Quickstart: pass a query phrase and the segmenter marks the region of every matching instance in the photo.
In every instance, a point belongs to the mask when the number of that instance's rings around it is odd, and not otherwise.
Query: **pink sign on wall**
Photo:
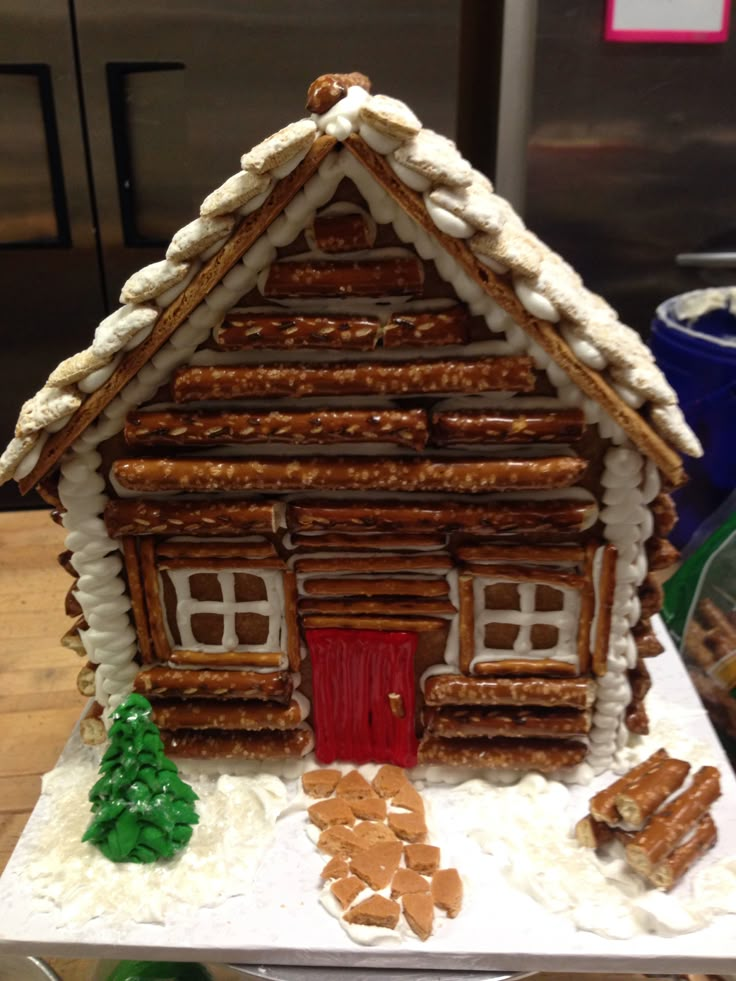
[[[607,0],[604,38],[609,41],[630,42],[723,43],[728,38],[731,0]]]

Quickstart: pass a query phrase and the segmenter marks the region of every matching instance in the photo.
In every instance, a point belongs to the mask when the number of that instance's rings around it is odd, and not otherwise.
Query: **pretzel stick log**
[[[615,803],[618,812],[629,827],[639,830],[664,801],[682,785],[690,770],[690,764],[681,760],[671,758],[662,761],[658,767],[645,773],[616,796]]]
[[[275,262],[270,266],[262,291],[264,296],[269,298],[352,297],[379,297],[415,295],[422,292],[424,281],[424,266],[418,257],[409,256],[385,259],[342,261],[320,260],[284,260]]]
[[[298,600],[298,609],[300,614],[335,614],[341,616],[366,614],[412,616],[420,616],[436,614],[449,616],[457,612],[456,607],[446,598],[427,598],[414,596],[403,598],[392,596],[389,601],[384,597],[359,599],[350,596],[336,599],[327,599],[304,597]]]
[[[87,653],[80,635],[80,630],[87,630],[88,626],[84,618],[80,618],[64,633],[60,639],[61,646],[72,651],[80,657],[86,657]]]
[[[516,739],[500,737],[492,739],[472,738],[444,739],[430,734],[424,736],[419,744],[418,761],[425,764],[456,765],[480,768],[536,770],[540,772],[549,772],[576,765],[584,759],[587,749],[584,744],[572,741],[551,739],[538,740],[532,739]]]
[[[230,412],[147,411],[130,413],[126,419],[125,438],[129,446],[204,446],[279,443],[299,445],[327,445],[345,443],[383,443],[418,449],[423,448],[427,440],[426,414],[421,410],[362,410],[352,409],[336,410],[326,409],[309,411]]]
[[[509,657],[498,661],[477,661],[473,668],[474,673],[481,676],[498,675],[536,675],[541,674],[556,677],[569,677],[576,676],[580,673],[574,664],[551,658],[529,659]]]
[[[588,526],[597,511],[592,503],[571,501],[531,501],[497,502],[481,505],[447,503],[439,506],[431,504],[388,505],[377,502],[371,506],[313,502],[293,503],[287,506],[287,527],[292,531],[317,531],[324,530],[340,532],[373,531],[408,533],[439,531],[493,532],[497,534],[520,534],[532,536],[537,540],[543,535],[573,532]]]
[[[642,584],[639,588],[638,593],[641,604],[641,611],[642,617],[648,618],[658,613],[661,608],[664,601],[664,594],[662,586],[653,575],[648,574]]]
[[[274,701],[286,705],[291,701],[293,686],[291,676],[285,671],[262,673],[250,670],[179,669],[156,666],[140,671],[134,680],[134,690],[144,695],[167,696],[182,698],[210,698],[214,696],[247,700]]]
[[[180,665],[193,665],[200,668],[221,667],[267,667],[276,668],[280,667],[283,659],[283,654],[277,651],[266,652],[254,651],[223,651],[204,654],[200,651],[193,651],[178,649],[170,652],[167,659],[169,664]]]
[[[65,596],[64,607],[67,616],[76,618],[82,615],[82,609],[76,594],[76,580],[69,588]]]
[[[376,552],[383,549],[418,550],[435,550],[446,547],[447,541],[446,535],[414,534],[394,534],[388,542],[384,534],[359,534],[325,533],[311,534],[296,532],[291,535],[292,543],[300,552],[306,550],[317,551],[337,549],[341,551],[369,551]]]
[[[593,643],[592,662],[593,673],[599,677],[606,675],[608,660],[608,650],[611,628],[614,597],[616,582],[616,565],[617,551],[614,545],[606,545],[603,551],[601,563],[598,591],[598,611],[597,624]]]
[[[270,702],[252,702],[236,700],[202,699],[187,701],[163,700],[153,698],[151,702],[153,709],[152,719],[159,728],[170,729],[269,730],[286,730],[296,728],[304,719],[303,706],[294,698],[287,706]]]
[[[680,557],[680,552],[665,538],[652,537],[648,539],[645,546],[647,555],[647,563],[649,571],[655,571],[667,568],[679,561]]]
[[[627,672],[627,676],[631,690],[633,700],[642,702],[649,691],[652,683],[651,676],[645,662],[640,657],[637,661],[635,668]]]
[[[178,757],[206,759],[214,758],[265,759],[280,759],[305,756],[314,746],[312,730],[306,727],[282,731],[237,731],[161,730],[161,735],[167,755]]]
[[[77,688],[80,694],[86,697],[90,697],[94,696],[96,688],[95,681],[95,673],[98,666],[88,661],[80,670],[77,676]]]
[[[351,557],[342,556],[322,558],[298,558],[295,563],[295,572],[301,574],[355,572],[367,573],[425,571],[450,571],[453,567],[453,560],[445,553],[430,552],[418,555],[398,555],[394,554]]]
[[[558,545],[542,546],[518,544],[497,544],[485,543],[478,545],[461,545],[456,550],[457,556],[464,561],[481,563],[486,562],[500,562],[522,570],[523,566],[514,565],[515,562],[525,563],[529,562],[546,563],[580,563],[586,558],[585,548],[573,545]]]
[[[643,701],[633,700],[627,707],[625,714],[625,725],[629,731],[638,735],[645,735],[649,733],[649,718]]]
[[[475,652],[475,607],[473,577],[468,575],[459,575],[458,581],[459,623],[458,630],[459,666],[461,673],[470,674],[471,665]]]
[[[395,314],[384,329],[383,344],[386,348],[435,346],[446,345],[465,345],[469,338],[469,316],[466,306],[457,306],[447,310],[434,312]]]
[[[450,446],[470,444],[559,443],[575,442],[581,438],[586,427],[582,410],[573,409],[552,411],[532,410],[514,412],[488,409],[469,411],[439,412],[434,414],[432,420],[432,442],[440,446]]]
[[[151,663],[156,660],[153,649],[151,633],[151,626],[147,613],[147,606],[141,566],[136,545],[136,539],[131,536],[123,536],[121,540],[121,546],[124,559],[132,615],[138,641],[138,647],[143,663]]]
[[[105,506],[104,519],[109,533],[113,538],[128,535],[149,535],[172,534],[180,535],[233,536],[249,532],[275,531],[278,526],[278,508],[273,502],[216,502],[140,501],[129,499],[125,500],[112,500]]]
[[[528,582],[543,583],[564,588],[581,589],[586,585],[585,577],[569,572],[550,571],[548,567],[534,567],[530,565],[513,566],[508,564],[498,563],[488,566],[476,563],[465,563],[465,569],[476,575],[512,582]]]
[[[174,373],[173,395],[176,402],[226,399],[274,397],[295,398],[328,395],[402,395],[440,393],[462,393],[475,394],[482,391],[533,391],[535,384],[533,360],[520,356],[501,356],[472,360],[453,359],[392,362],[384,361],[319,365],[268,364],[262,365],[185,367]]]
[[[86,713],[80,721],[80,735],[82,742],[86,745],[99,745],[107,741],[107,734],[104,723],[102,719],[103,711],[103,707],[96,701],[92,701]]]
[[[662,538],[667,538],[672,531],[677,521],[677,510],[671,495],[667,493],[660,493],[655,497],[650,506],[654,517],[654,531],[656,535]]]
[[[117,460],[113,465],[113,474],[122,488],[140,493],[185,491],[193,493],[261,490],[265,491],[336,490],[426,491],[477,493],[494,490],[565,488],[574,485],[587,467],[586,461],[578,458],[561,456],[529,459],[491,459],[467,461],[368,457],[301,458],[297,461],[269,457],[245,459],[233,458],[138,458]]]
[[[407,617],[391,616],[391,607],[387,606],[384,617],[356,616],[332,616],[313,614],[303,616],[303,625],[305,629],[337,628],[344,629],[389,631],[402,631],[422,633],[446,629],[447,621],[437,618],[413,616]]]
[[[284,622],[286,630],[286,641],[289,670],[296,672],[300,670],[301,664],[301,640],[298,616],[298,594],[297,579],[295,573],[290,570],[285,573],[283,578],[284,598]]]
[[[523,708],[469,707],[426,707],[422,715],[426,731],[448,738],[508,736],[512,738],[581,735],[590,731],[591,717],[589,712],[563,708]]]
[[[445,578],[425,579],[365,579],[336,577],[338,578],[307,578],[302,585],[302,592],[309,596],[392,596],[447,597],[449,593],[449,586]]]
[[[186,558],[190,560],[190,565],[195,565],[195,560],[212,558],[219,559],[236,559],[250,562],[270,558],[277,558],[277,553],[272,543],[264,539],[255,541],[245,540],[235,542],[217,541],[178,541],[169,539],[160,541],[156,546],[155,552],[157,560],[177,559]]]
[[[689,788],[679,795],[662,810],[654,815],[646,826],[626,848],[626,857],[632,867],[645,876],[650,876],[654,869],[693,828],[715,800],[720,796],[720,776],[717,768],[705,766],[695,773]]]
[[[290,316],[271,316],[263,314],[249,314],[233,312],[227,315],[222,325],[213,330],[213,339],[217,348],[223,350],[317,348],[370,351],[374,349],[379,338],[379,320],[374,317]]]
[[[494,677],[490,678],[469,678],[462,675],[439,674],[427,677],[424,688],[425,704],[430,705],[488,705],[551,706],[568,707],[582,710],[591,708],[595,695],[595,682],[586,678],[562,679],[531,677],[525,678]]]
[[[668,892],[698,859],[707,851],[715,845],[717,840],[717,831],[716,826],[710,814],[706,814],[699,821],[690,837],[682,844],[673,850],[667,858],[654,868],[649,878],[656,887]]]
[[[57,555],[57,562],[62,569],[75,579],[78,579],[78,574],[73,565],[72,561],[74,553],[70,550],[65,550]]]
[[[578,841],[583,847],[594,848],[599,848],[615,840],[625,844],[632,839],[632,833],[618,828],[612,828],[605,823],[596,821],[591,815],[587,815],[578,822],[575,828],[575,834]]]
[[[614,840],[614,832],[612,828],[603,822],[597,821],[590,815],[587,815],[578,821],[575,827],[575,836],[578,842],[582,847],[594,849],[600,848]]]
[[[619,824],[621,819],[616,804],[616,798],[623,793],[642,776],[654,769],[664,760],[669,758],[665,749],[659,749],[651,756],[603,790],[592,797],[590,801],[590,813],[596,820],[612,825]]]
[[[316,247],[325,253],[338,253],[371,249],[375,243],[376,233],[375,223],[359,212],[341,214],[336,213],[317,215],[312,222],[312,233]]]
[[[640,658],[645,658],[657,656],[663,652],[664,648],[658,639],[652,627],[649,619],[641,619],[632,629],[632,633],[637,650]]]

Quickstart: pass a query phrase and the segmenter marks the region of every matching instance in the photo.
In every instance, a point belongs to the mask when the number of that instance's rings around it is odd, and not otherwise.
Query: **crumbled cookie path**
[[[427,842],[424,800],[400,767],[384,764],[369,783],[357,769],[344,774],[336,770],[320,769],[308,771],[302,778],[304,793],[317,801],[307,808],[310,820],[321,832],[317,844],[319,851],[332,856],[320,874],[341,905],[343,918],[350,923],[396,930],[402,916],[415,935],[424,942],[432,934],[436,909],[442,910],[449,919],[457,916],[461,909],[463,889],[459,872],[453,868],[442,868],[440,848]]]

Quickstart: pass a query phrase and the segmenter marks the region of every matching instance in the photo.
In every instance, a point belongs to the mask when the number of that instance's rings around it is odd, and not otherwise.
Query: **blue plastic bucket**
[[[668,299],[657,308],[652,331],[651,346],[658,363],[676,392],[687,421],[703,443],[704,455],[703,460],[686,462],[691,483],[676,495],[681,518],[672,539],[679,545],[685,544],[697,527],[736,486],[736,453],[734,449],[734,420],[736,416],[736,286],[695,291]]]

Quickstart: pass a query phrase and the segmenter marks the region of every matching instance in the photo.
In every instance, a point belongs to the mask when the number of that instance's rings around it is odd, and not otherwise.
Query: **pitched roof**
[[[310,104],[325,110],[287,126],[241,157],[241,170],[204,199],[199,217],[175,234],[163,260],[142,268],[124,284],[120,298],[122,306],[98,325],[90,348],[63,361],[51,374],[44,387],[22,407],[14,438],[0,458],[0,483],[15,477],[24,493],[52,470],[63,454],[214,288],[285,208],[339,141],[358,159],[396,202],[457,261],[473,283],[494,299],[530,337],[537,360],[555,363],[586,395],[599,404],[673,484],[683,479],[679,454],[701,455],[699,441],[686,424],[675,395],[637,333],[620,322],[604,299],[586,289],[575,271],[528,230],[507,201],[495,194],[489,180],[470,166],[451,141],[424,127],[406,105],[385,95],[369,95],[360,76],[324,76],[310,87]]]

